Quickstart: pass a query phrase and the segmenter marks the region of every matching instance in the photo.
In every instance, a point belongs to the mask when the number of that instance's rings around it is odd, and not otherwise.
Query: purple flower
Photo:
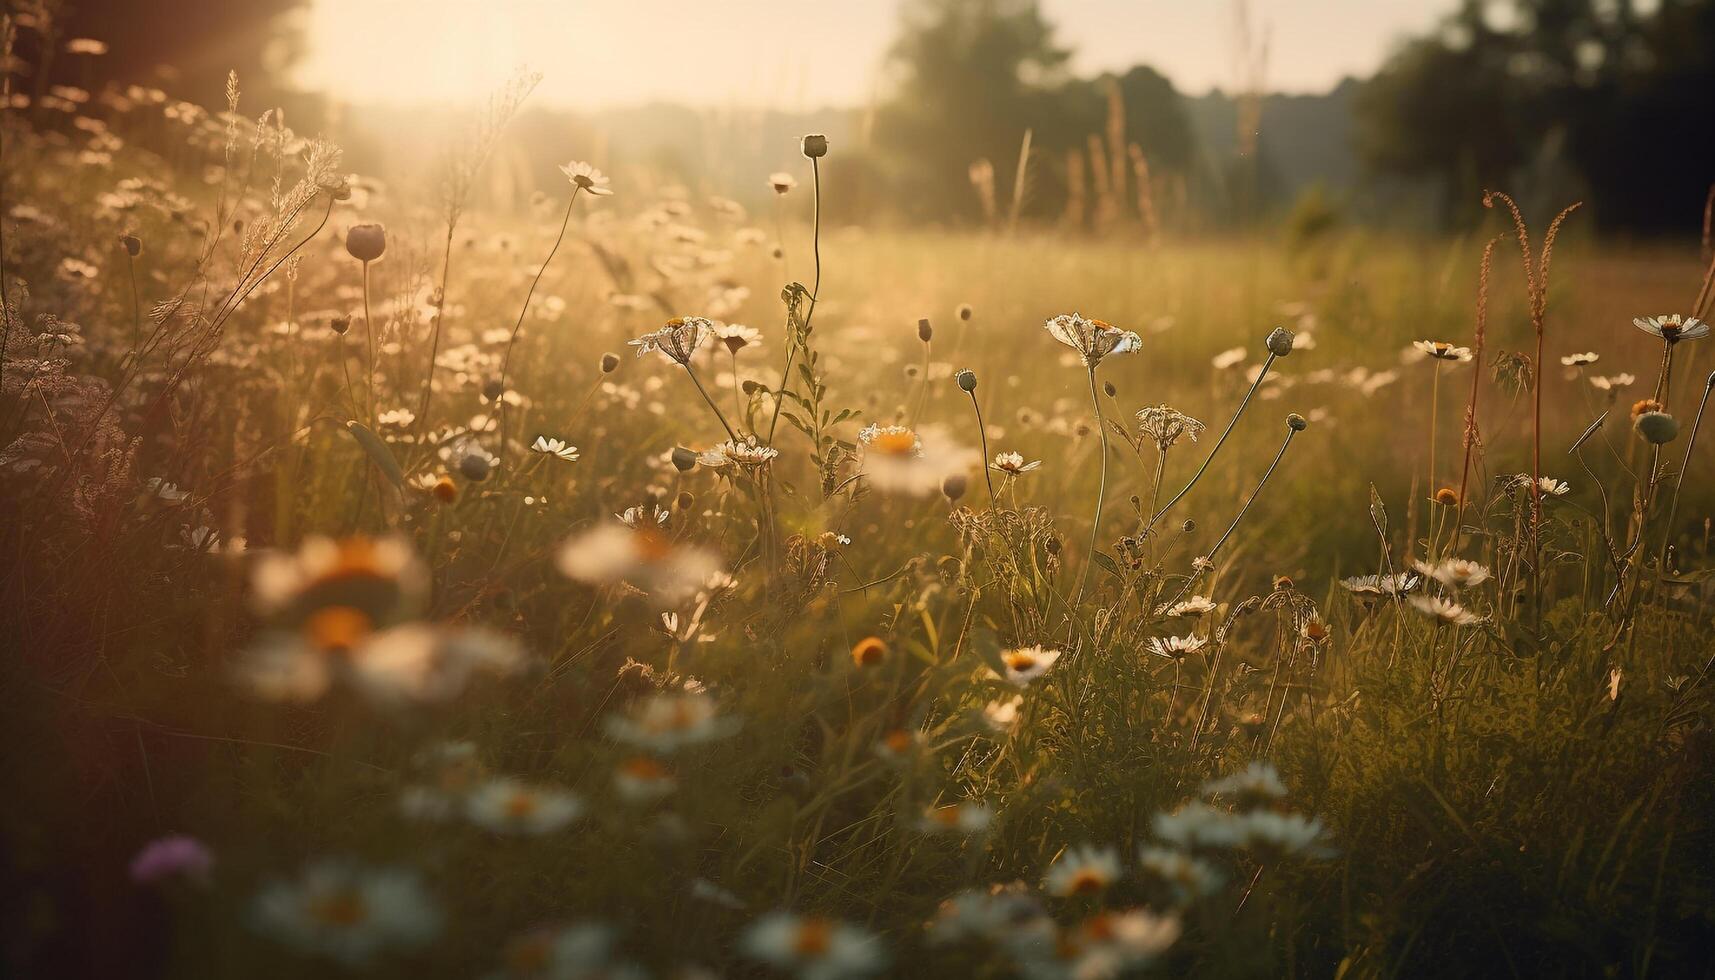
[[[152,841],[145,845],[132,860],[129,867],[131,877],[136,883],[147,884],[174,877],[184,877],[200,880],[206,879],[214,862],[214,855],[201,841],[187,835],[170,835]]]

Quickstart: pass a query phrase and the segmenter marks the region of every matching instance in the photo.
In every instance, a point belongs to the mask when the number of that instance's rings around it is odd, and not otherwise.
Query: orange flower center
[[[1103,890],[1108,882],[1103,875],[1092,869],[1081,869],[1075,873],[1070,882],[1069,893],[1076,895],[1088,895],[1097,893]]]
[[[318,649],[328,653],[347,653],[371,632],[372,624],[369,616],[357,609],[346,606],[332,606],[318,610],[310,616],[304,625],[304,631],[310,643]]]
[[[917,441],[914,433],[909,430],[898,432],[886,432],[877,434],[870,444],[873,449],[886,455],[899,456],[909,455],[915,450]]]
[[[908,750],[912,744],[911,736],[903,730],[896,729],[886,734],[884,744],[889,751],[896,753],[902,753]]]
[[[509,818],[517,820],[526,818],[535,813],[539,806],[539,802],[535,795],[526,791],[521,791],[512,795],[506,802],[504,806],[504,812]]]
[[[368,919],[369,911],[362,895],[355,890],[344,889],[319,897],[310,904],[308,911],[312,919],[325,925],[340,927],[352,927]]]
[[[855,664],[860,667],[869,667],[878,665],[884,660],[887,650],[885,642],[879,638],[871,636],[862,640],[852,648],[852,656]]]
[[[661,779],[666,776],[666,770],[662,765],[652,758],[644,756],[628,759],[622,766],[622,771],[627,775],[633,778],[644,781],[652,781]]]
[[[1035,667],[1038,661],[1034,655],[1020,652],[1015,652],[1007,655],[1005,661],[1009,669],[1019,672],[1025,672]]]
[[[818,957],[826,954],[830,948],[832,928],[826,920],[815,918],[805,920],[800,924],[793,941],[793,950],[797,955],[805,957]]]

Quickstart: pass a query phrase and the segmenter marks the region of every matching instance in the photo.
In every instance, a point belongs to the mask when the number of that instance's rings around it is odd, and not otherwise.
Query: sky
[[[312,0],[303,81],[352,103],[465,103],[479,101],[521,64],[544,73],[533,101],[564,107],[595,109],[654,101],[799,110],[865,104],[876,93],[877,73],[900,20],[895,0]],[[1235,4],[1229,0],[1041,0],[1060,42],[1076,50],[1074,68],[1082,75],[1148,63],[1189,94],[1236,86]],[[1455,0],[1251,0],[1252,21],[1266,28],[1270,43],[1266,88],[1286,92],[1323,92],[1345,76],[1373,72],[1400,39],[1428,29],[1455,5]]]

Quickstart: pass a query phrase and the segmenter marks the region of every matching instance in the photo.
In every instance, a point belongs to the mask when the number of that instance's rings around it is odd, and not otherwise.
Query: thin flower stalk
[[[574,181],[558,234],[548,254],[532,280],[520,311],[508,340],[502,360],[498,386],[500,391],[496,407],[499,423],[499,453],[504,456],[507,445],[506,385],[511,356],[537,287],[562,244],[582,185]]]
[[[814,277],[809,299],[809,304],[801,331],[804,336],[808,335],[819,295],[822,269],[819,249],[820,227],[820,196],[819,159],[811,156],[813,213],[812,234],[812,247],[814,263]],[[791,370],[799,343],[798,338],[787,337],[787,355],[780,383],[775,393],[775,405],[765,443],[772,446],[784,400],[784,392],[790,380]]]

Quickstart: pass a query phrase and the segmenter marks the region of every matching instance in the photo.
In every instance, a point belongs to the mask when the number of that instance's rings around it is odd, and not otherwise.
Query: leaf
[[[1388,535],[1388,520],[1382,499],[1373,482],[1370,486],[1370,517],[1379,535],[1385,540]]]
[[[1092,554],[1092,561],[1115,578],[1123,581],[1125,577],[1113,559],[1104,552],[1097,551]]]
[[[346,429],[363,449],[370,459],[397,488],[403,490],[405,481],[401,468],[388,447],[372,430],[354,420],[346,422]]]

